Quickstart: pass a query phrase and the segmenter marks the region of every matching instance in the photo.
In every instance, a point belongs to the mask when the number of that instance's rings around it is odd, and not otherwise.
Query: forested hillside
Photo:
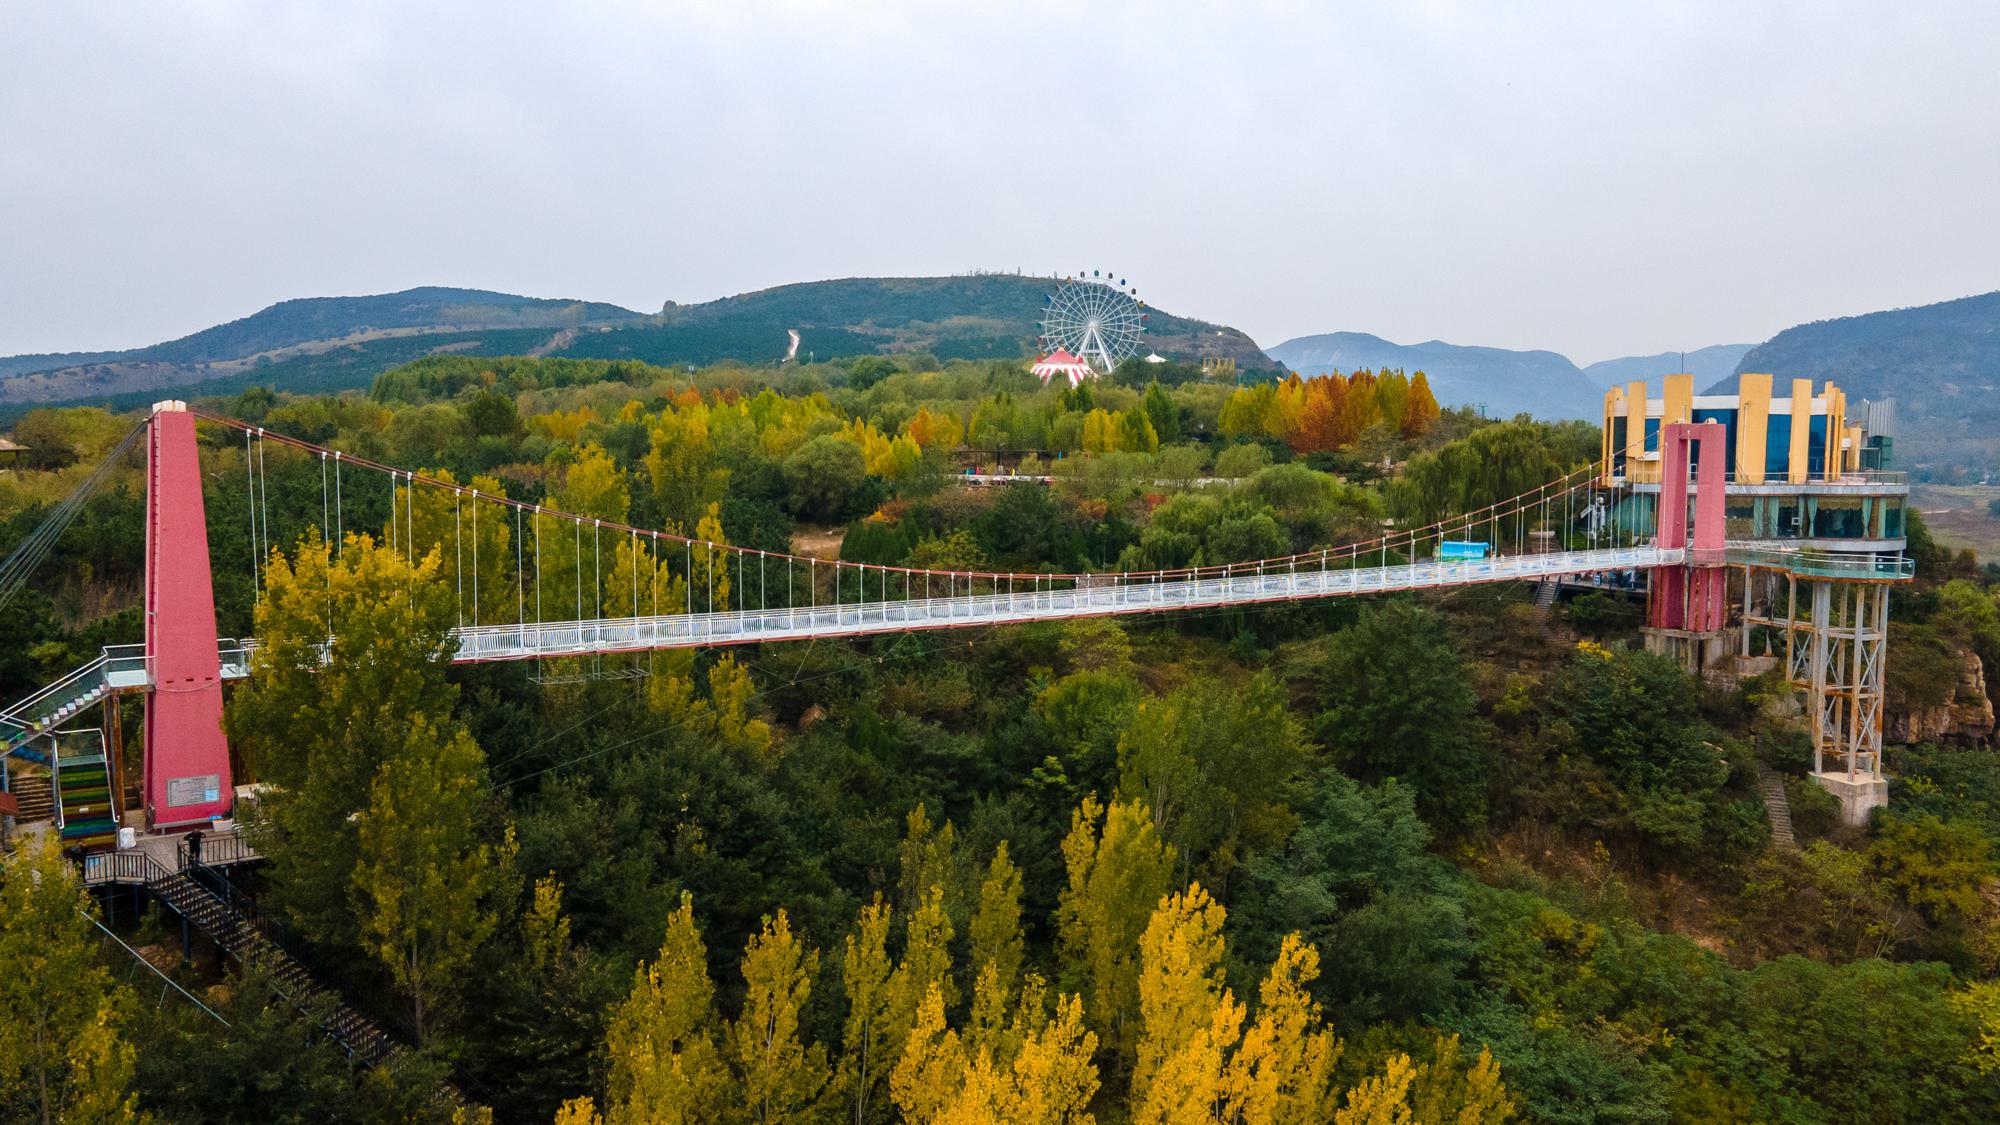
[[[376,374],[429,354],[522,355],[634,360],[669,366],[778,362],[790,354],[796,330],[798,361],[917,352],[940,358],[1021,358],[1034,353],[1045,298],[1059,279],[991,274],[930,278],[860,278],[795,284],[702,303],[668,305],[652,316],[601,303],[537,299],[476,290],[423,288],[378,296],[298,299],[279,303],[245,318],[171,342],[128,351],[0,358],[0,412],[16,416],[27,404],[66,402],[128,408],[166,397],[238,392],[252,385],[303,394],[367,387]],[[1146,347],[1179,360],[1232,359],[1247,374],[1277,367],[1248,337],[1234,329],[1150,310]]]
[[[230,689],[225,721],[241,777],[263,787],[243,818],[265,861],[238,886],[318,979],[413,1048],[395,1067],[361,1069],[257,973],[202,947],[182,966],[177,925],[158,913],[104,920],[206,1008],[175,992],[94,929],[71,867],[31,845],[0,885],[0,966],[0,1004],[67,1050],[0,1049],[0,1105],[16,1111],[50,1080],[75,1119],[427,1121],[835,1121],[889,1123],[1990,1121],[2000,1116],[2000,769],[1982,733],[1892,752],[1893,804],[1869,829],[1846,829],[1804,773],[1808,744],[1781,684],[1707,685],[1636,644],[1637,603],[1595,592],[1538,612],[1531,589],[1498,585],[1429,594],[511,665],[447,663],[445,639],[459,620],[511,621],[542,592],[505,520],[480,524],[468,559],[449,496],[347,484],[341,544],[321,540],[321,462],[275,442],[265,451],[274,556],[254,570],[243,438],[215,428],[201,449],[221,631],[260,638],[257,676]],[[280,433],[584,516],[824,558],[970,571],[1146,570],[1267,557],[1356,541],[1547,484],[1598,455],[1596,427],[1441,410],[1426,378],[1389,371],[1238,386],[1184,364],[1135,365],[1080,389],[1042,388],[1019,363],[906,354],[690,371],[624,359],[427,356],[339,396],[243,391],[204,404]],[[140,638],[141,480],[123,464],[0,618],[0,689],[16,698],[112,644]],[[1965,654],[2000,656],[1992,574],[1934,549],[1915,524],[1920,583],[1895,606],[1898,707],[1919,706]],[[31,454],[0,476],[0,552],[14,549],[140,418],[88,407],[32,411],[14,429]],[[606,612],[630,612],[643,581],[674,607],[693,590],[752,605],[751,579],[645,543],[606,544]],[[1799,846],[1774,846],[1758,781],[1784,777]],[[1054,481],[969,489],[955,478],[970,466],[1046,472]],[[842,596],[827,566],[794,601]],[[582,544],[554,584],[583,589]]]
[[[1900,419],[1899,452],[1912,465],[1927,465],[1946,478],[1959,468],[1987,471],[2000,464],[2000,336],[2000,291],[1931,305],[1814,322],[1787,329],[1745,355],[1736,370],[1772,373],[1782,379],[1834,380],[1853,400],[1895,398]]]

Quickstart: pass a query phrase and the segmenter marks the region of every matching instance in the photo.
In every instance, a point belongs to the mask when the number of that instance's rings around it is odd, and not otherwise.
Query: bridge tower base
[[[1642,629],[1647,650],[1666,654],[1697,675],[1734,648],[1726,629],[1725,467],[1728,463],[1725,426],[1717,422],[1671,423],[1661,427],[1661,487],[1655,538],[1660,547],[1686,549],[1685,565],[1654,570],[1649,579],[1646,628]],[[1691,490],[1693,534],[1689,534]]]

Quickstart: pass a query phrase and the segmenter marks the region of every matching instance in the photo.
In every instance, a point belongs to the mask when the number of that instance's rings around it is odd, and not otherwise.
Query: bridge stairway
[[[1538,583],[1534,601],[1534,611],[1537,621],[1546,624],[1559,593],[1561,582],[1560,578],[1548,578]]]
[[[78,846],[88,849],[108,847],[114,843],[118,822],[117,811],[112,796],[108,764],[102,746],[86,750],[59,750],[53,770],[58,817],[58,834],[64,846]]]
[[[255,965],[268,975],[288,1002],[302,1010],[321,997],[331,1001],[323,1029],[346,1053],[370,1066],[394,1068],[410,1057],[405,1049],[373,1021],[351,1008],[332,990],[320,984],[303,965],[270,937],[268,922],[245,901],[227,902],[182,871],[172,871],[143,853],[123,852],[99,858],[118,862],[101,870],[118,872],[106,881],[131,881],[127,868],[143,861],[143,883],[150,892],[242,964]],[[447,1084],[439,1092],[440,1099],[453,1106],[466,1104],[458,1088]]]
[[[1774,846],[1785,851],[1798,851],[1798,846],[1792,824],[1788,799],[1781,774],[1762,771],[1759,778],[1759,787],[1766,809]]]
[[[29,775],[17,773],[10,778],[11,792],[19,805],[16,818],[19,823],[28,823],[52,820],[54,815],[54,795],[49,778],[41,775]]]
[[[106,657],[102,656],[73,671],[40,692],[0,712],[0,725],[6,729],[0,735],[0,755],[11,754],[43,764],[50,764],[50,753],[34,742],[105,698],[112,690],[105,673],[109,663]]]

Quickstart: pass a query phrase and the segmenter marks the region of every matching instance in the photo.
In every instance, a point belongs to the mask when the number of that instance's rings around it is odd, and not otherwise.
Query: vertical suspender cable
[[[476,629],[479,625],[479,562],[478,549],[479,545],[477,520],[479,493],[475,488],[471,493],[472,524],[471,528],[472,558],[472,588],[471,611],[472,623]]]
[[[337,450],[334,455],[334,473],[335,495],[334,512],[335,522],[336,552],[344,551],[344,532],[343,511],[341,501],[341,468],[342,454]]]
[[[270,548],[270,521],[268,507],[268,473],[265,455],[266,442],[263,436],[263,430],[259,427],[257,444],[260,482],[260,521],[263,531],[263,541],[260,551],[260,557],[268,563]]]
[[[459,628],[464,628],[464,579],[461,499],[459,493],[454,489],[454,531],[455,565]]]
[[[250,431],[245,429],[245,456],[246,478],[249,506],[249,538],[253,599],[261,587],[258,565],[257,536],[256,484]]]
[[[528,639],[528,571],[522,567],[522,549],[520,545],[520,503],[514,506],[514,616],[514,621],[520,622],[520,638],[525,646]]]

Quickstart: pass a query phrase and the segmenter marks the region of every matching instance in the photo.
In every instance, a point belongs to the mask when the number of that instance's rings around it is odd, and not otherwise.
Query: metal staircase
[[[1545,624],[1558,597],[1561,582],[1561,578],[1549,578],[1538,582],[1534,602],[1534,611],[1537,621]]]
[[[59,837],[65,847],[102,848],[114,844],[118,825],[118,810],[113,798],[109,765],[101,733],[93,741],[80,731],[77,736],[56,739],[52,773]]]
[[[393,1068],[409,1057],[408,1051],[375,1023],[347,1005],[338,994],[320,984],[304,966],[274,939],[271,926],[247,899],[237,895],[226,901],[188,874],[196,864],[174,872],[142,850],[87,856],[83,866],[86,884],[136,884],[142,887],[242,964],[255,966],[270,977],[285,1000],[303,1011],[322,999],[329,1003],[323,1029],[346,1053],[369,1066]],[[439,1099],[450,1105],[464,1105],[463,1094],[448,1083],[439,1090]]]
[[[113,659],[109,650],[96,659],[71,672],[32,695],[0,712],[0,755],[11,754],[44,764],[52,764],[47,749],[33,744],[34,740],[51,732],[109,694],[112,685],[107,674]]]

